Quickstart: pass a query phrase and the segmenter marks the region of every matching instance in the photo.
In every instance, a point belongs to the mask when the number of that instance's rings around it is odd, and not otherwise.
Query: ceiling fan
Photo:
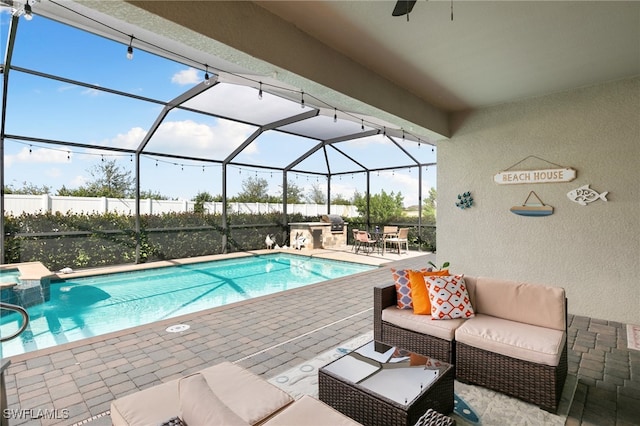
[[[417,0],[398,0],[392,12],[392,16],[400,16],[407,15],[407,21],[409,21],[409,15],[413,8]],[[451,21],[453,21],[453,0],[451,0]]]
[[[412,10],[417,0],[398,0],[392,12],[392,16],[402,16],[406,14],[408,21],[409,14]]]

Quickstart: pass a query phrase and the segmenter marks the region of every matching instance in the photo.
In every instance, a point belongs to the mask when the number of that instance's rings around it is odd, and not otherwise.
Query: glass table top
[[[401,405],[408,405],[431,386],[442,373],[452,366],[447,363],[378,342],[372,341],[325,366],[322,370],[340,378],[393,401]]]

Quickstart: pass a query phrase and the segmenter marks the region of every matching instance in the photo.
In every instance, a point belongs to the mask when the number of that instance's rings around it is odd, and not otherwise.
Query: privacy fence
[[[326,205],[322,211],[314,205],[298,205],[312,214],[299,213],[292,207],[285,218],[277,208],[278,204],[247,203],[227,214],[225,224],[222,213],[214,210],[217,203],[205,203],[205,212],[193,212],[193,202],[180,211],[157,211],[141,214],[139,223],[129,210],[116,210],[113,205],[124,206],[126,201],[134,207],[135,200],[115,200],[110,206],[111,199],[99,199],[103,208],[87,210],[88,203],[80,211],[52,209],[55,201],[73,198],[80,206],[83,200],[72,197],[35,197],[52,206],[45,209],[42,205],[35,211],[14,214],[6,201],[5,226],[5,263],[14,263],[38,261],[53,271],[68,267],[75,269],[192,257],[265,248],[265,236],[270,234],[279,246],[290,245],[288,223],[318,221],[320,216],[326,212]],[[418,226],[417,218],[400,218],[389,224],[410,227],[409,241],[411,249],[435,250],[435,226]],[[375,223],[367,224],[365,219],[355,214],[351,216],[342,213],[349,210],[350,206],[331,206],[337,208],[331,213],[341,215],[348,223],[349,228],[366,229],[384,225]],[[34,197],[7,195],[15,200],[32,202]],[[258,210],[267,207],[275,211],[265,212]],[[348,231],[348,242],[352,243],[352,233]],[[152,208],[162,206],[152,201]],[[86,198],[94,203],[97,199]]]
[[[81,197],[41,195],[5,194],[5,214],[18,215],[24,213],[110,213],[133,214],[136,208],[135,199],[96,197]],[[196,205],[196,201],[170,200],[140,199],[140,214],[147,215],[156,214],[193,212]],[[262,214],[283,212],[283,203],[250,203],[228,202],[228,213],[243,214]],[[327,213],[327,204],[287,204],[287,211],[292,214],[300,214],[306,216],[319,216]],[[329,213],[347,217],[354,217],[358,216],[357,208],[352,205],[331,205]],[[223,202],[204,202],[203,206],[206,213],[213,214],[222,214]]]

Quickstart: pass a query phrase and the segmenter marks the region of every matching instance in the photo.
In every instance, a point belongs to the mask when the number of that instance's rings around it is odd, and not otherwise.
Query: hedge
[[[47,212],[14,216],[5,216],[5,263],[16,263],[38,261],[54,272],[68,266],[74,269],[136,263],[136,237],[134,216],[116,213],[65,214]],[[140,262],[185,258],[224,253],[222,215],[187,212],[156,215],[142,215],[140,222]],[[288,227],[281,214],[275,213],[259,214],[232,214],[227,216],[227,253],[265,248],[265,235],[271,234],[279,245],[288,244]],[[422,236],[417,235],[416,223],[398,223],[399,226],[411,226],[409,241],[412,249],[435,250],[435,228],[423,228]],[[318,221],[317,217],[306,217],[300,214],[294,214],[287,217],[287,222],[301,222]],[[349,228],[366,229],[365,225],[360,218],[348,218]],[[349,231],[347,240],[352,244],[352,237]]]

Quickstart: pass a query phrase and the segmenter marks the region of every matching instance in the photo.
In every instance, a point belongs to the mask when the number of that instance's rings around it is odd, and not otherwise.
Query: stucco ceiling
[[[279,16],[314,37],[440,108],[451,111],[483,107],[640,74],[640,2],[582,1],[431,1],[419,0],[406,21],[406,17],[391,17],[394,1],[364,1],[260,2],[260,6]]]

